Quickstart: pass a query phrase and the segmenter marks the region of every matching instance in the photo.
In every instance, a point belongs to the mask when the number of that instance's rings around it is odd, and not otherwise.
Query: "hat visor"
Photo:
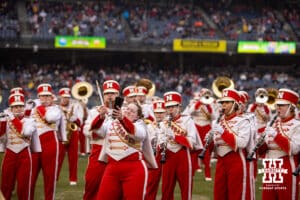
[[[167,111],[164,109],[156,109],[152,111],[155,113],[163,113]]]
[[[118,93],[119,91],[115,89],[107,89],[103,92],[104,94],[109,93]]]
[[[275,99],[275,104],[279,105],[283,105],[292,104],[291,102],[286,100],[280,99],[276,100]]]
[[[66,95],[61,95],[61,97],[69,97],[70,98],[72,96],[68,95],[64,94]]]
[[[132,93],[134,94],[128,94],[127,97],[132,97],[137,96],[136,93]]]
[[[37,94],[39,95],[37,96],[46,95],[52,95],[52,93],[50,92],[41,92]]]
[[[11,104],[10,103],[10,107],[15,106],[25,106],[25,103],[21,102],[16,102]]]
[[[166,102],[165,105],[165,107],[174,106],[179,105],[179,102],[173,101],[169,101],[171,102]]]
[[[217,103],[222,102],[235,101],[235,99],[228,97],[224,97],[216,101],[219,102]]]

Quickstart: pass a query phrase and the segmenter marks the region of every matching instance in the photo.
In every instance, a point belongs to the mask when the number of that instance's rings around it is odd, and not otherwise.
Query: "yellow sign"
[[[220,52],[225,53],[227,49],[226,41],[224,40],[204,40],[180,39],[174,39],[173,44],[173,51],[192,52]]]

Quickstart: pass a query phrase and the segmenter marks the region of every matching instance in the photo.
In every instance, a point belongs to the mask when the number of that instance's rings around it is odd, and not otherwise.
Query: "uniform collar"
[[[234,113],[228,116],[225,116],[225,120],[230,120],[235,117],[237,116],[237,112],[234,112]]]
[[[283,123],[287,122],[291,120],[296,116],[293,115],[291,116],[290,116],[284,119],[281,119],[282,124]]]

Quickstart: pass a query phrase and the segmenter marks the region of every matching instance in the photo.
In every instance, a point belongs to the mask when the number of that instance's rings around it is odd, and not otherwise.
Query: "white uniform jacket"
[[[248,118],[242,115],[235,115],[235,116],[229,119],[224,119],[224,115],[221,119],[219,123],[223,128],[224,130],[223,134],[214,133],[214,142],[217,148],[217,154],[222,157],[229,153],[229,152],[234,151],[236,152],[242,149],[246,149],[249,144],[249,143],[251,136],[251,128],[250,122]]]
[[[179,151],[181,148],[185,147],[191,150],[196,150],[203,149],[203,145],[199,136],[196,129],[195,124],[191,117],[187,115],[180,115],[180,116],[170,122],[171,121],[165,121],[161,125],[162,129],[165,130],[160,136],[158,140],[158,144],[167,143],[167,149],[175,153]]]
[[[265,141],[267,145],[268,149],[266,153],[266,158],[279,158],[285,156],[290,156],[297,155],[300,151],[300,121],[294,118],[288,121],[284,122],[283,122],[279,120],[276,120],[272,127],[276,129],[277,135],[274,137],[268,134],[265,138]]]
[[[32,136],[36,130],[36,128],[34,120],[29,118],[24,118],[20,120],[16,118],[6,117],[1,119],[1,126],[5,126],[4,130],[2,127],[1,131],[0,135],[6,134],[5,135],[6,139],[1,142],[6,142],[6,144],[4,144],[5,147],[16,153],[18,153],[24,149],[25,148],[30,146],[30,141]]]
[[[110,118],[103,123],[100,129],[98,129],[96,133],[100,136],[105,138],[103,149],[100,154],[99,160],[107,162],[107,155],[118,161],[132,154],[136,153],[140,153],[141,159],[143,155],[149,168],[157,168],[157,164],[154,157],[150,142],[149,135],[147,131],[145,123],[141,120],[137,120],[136,122],[132,123],[126,117],[120,122],[119,120]],[[129,131],[123,125],[131,127]]]

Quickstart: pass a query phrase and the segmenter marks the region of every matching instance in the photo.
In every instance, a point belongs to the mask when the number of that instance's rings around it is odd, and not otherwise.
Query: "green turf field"
[[[56,193],[56,200],[76,200],[82,199],[83,195],[84,187],[84,175],[87,164],[88,158],[86,157],[79,157],[79,167],[78,176],[79,178],[77,186],[69,186],[68,174],[67,167],[67,160],[65,159],[59,180],[57,184]],[[193,195],[193,199],[198,200],[206,200],[213,199],[213,182],[206,182],[204,179],[203,172],[197,172],[194,178]],[[36,187],[35,195],[35,199],[40,200],[44,199],[43,196],[43,182],[41,172]],[[261,185],[262,180],[260,175],[257,180],[256,189],[256,199],[260,199],[261,194],[261,190],[258,189]],[[175,193],[175,200],[180,199],[180,191],[177,185]],[[212,174],[214,174],[215,163],[212,163]],[[14,191],[13,199],[17,199]],[[160,190],[157,198],[160,199]],[[0,157],[1,161],[2,161],[3,152]]]

